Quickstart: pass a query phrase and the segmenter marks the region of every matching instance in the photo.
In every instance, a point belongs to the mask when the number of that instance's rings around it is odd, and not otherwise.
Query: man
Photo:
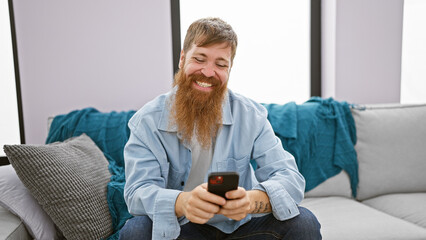
[[[259,104],[227,89],[227,83],[237,47],[237,36],[230,26],[219,18],[206,18],[194,22],[188,29],[180,59],[179,70],[175,77],[173,90],[154,99],[137,112],[129,122],[131,133],[124,151],[126,182],[124,193],[128,209],[135,217],[127,221],[120,233],[120,239],[223,239],[227,238],[252,239],[321,239],[320,226],[314,215],[306,209],[298,206],[303,198],[305,183],[303,176],[299,173],[293,156],[284,150],[267,119],[267,111]],[[207,191],[206,179],[209,172],[237,171],[240,176],[238,189],[226,193],[226,199]],[[253,160],[258,164],[255,170],[251,165],[249,160]]]

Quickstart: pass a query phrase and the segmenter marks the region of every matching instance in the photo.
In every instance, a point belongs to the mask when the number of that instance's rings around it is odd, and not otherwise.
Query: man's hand
[[[241,220],[247,216],[250,212],[251,208],[251,200],[248,193],[244,188],[240,187],[237,188],[239,189],[227,192],[225,196],[228,200],[226,201],[225,205],[223,205],[218,213],[218,214],[222,214],[227,217],[237,221]]]
[[[237,221],[241,220],[251,213],[262,213],[271,212],[271,207],[269,202],[269,198],[265,192],[257,190],[253,190],[247,191],[244,188],[240,187],[236,190],[227,192],[226,195],[228,199],[225,205],[222,206],[218,214],[222,214],[227,217]]]
[[[207,191],[207,183],[203,183],[195,188],[190,192],[183,192],[178,195],[175,205],[175,211],[177,217],[185,216],[188,220],[194,223],[203,224],[205,223],[217,213],[219,212],[221,206],[225,205],[226,202],[224,198],[211,193]]]

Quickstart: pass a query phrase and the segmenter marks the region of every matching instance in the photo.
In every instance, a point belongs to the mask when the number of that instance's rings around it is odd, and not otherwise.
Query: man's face
[[[228,80],[231,67],[231,47],[226,43],[220,43],[198,48],[194,43],[190,50],[185,54],[182,50],[179,66],[187,78],[193,75],[201,75],[208,78],[211,77],[219,81],[212,82],[198,80],[192,83],[192,87],[200,91],[209,92],[213,91],[215,87],[217,87],[224,85]]]
[[[216,44],[206,47],[198,47],[194,45],[185,55],[182,51],[179,65],[180,69],[176,74],[175,79],[175,83],[178,87],[175,98],[174,105],[172,109],[173,115],[172,123],[176,124],[183,140],[187,142],[190,142],[195,132],[198,142],[204,147],[210,146],[221,125],[222,117],[222,105],[226,95],[227,89],[227,81],[229,76],[231,56],[231,48],[225,43],[221,44]]]

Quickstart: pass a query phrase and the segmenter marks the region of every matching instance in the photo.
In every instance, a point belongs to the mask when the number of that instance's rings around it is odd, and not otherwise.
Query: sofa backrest
[[[420,192],[426,192],[426,104],[424,105],[381,105],[369,106],[364,110],[353,110],[353,116],[356,124],[357,134],[357,143],[355,147],[357,154],[359,165],[359,181],[357,199],[362,200],[385,194],[397,193]]]
[[[357,192],[357,199],[362,201],[366,199],[385,194],[416,192],[426,192],[426,104],[417,105],[387,104],[385,105],[368,105],[351,109],[355,121],[357,134],[357,144],[355,145],[359,166],[359,182]],[[306,197],[341,196],[351,197],[351,192],[348,175],[342,171],[341,173],[329,179],[314,189],[305,194]]]

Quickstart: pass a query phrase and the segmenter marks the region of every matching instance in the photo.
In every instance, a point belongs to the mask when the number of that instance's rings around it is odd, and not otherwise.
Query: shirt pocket
[[[183,188],[183,177],[185,173],[177,170],[175,169],[169,164],[168,177],[167,188],[170,189],[182,190]]]
[[[228,158],[224,161],[218,162],[218,171],[231,171],[238,172],[240,177],[240,183],[246,176],[249,171],[248,172],[250,165],[250,155],[248,155],[242,158]]]

